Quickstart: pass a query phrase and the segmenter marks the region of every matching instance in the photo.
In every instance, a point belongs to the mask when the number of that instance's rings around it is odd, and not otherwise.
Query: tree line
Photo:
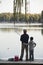
[[[15,18],[13,14],[14,13],[0,13],[0,22],[16,22],[14,23],[19,22],[24,23],[22,22],[31,23],[40,23],[41,21],[41,17],[42,19],[41,14],[29,14],[31,13],[27,14],[26,14],[26,18],[25,15],[25,14],[21,14],[17,19],[17,15]],[[18,13],[15,14],[18,15]],[[18,19],[19,17],[19,21]]]

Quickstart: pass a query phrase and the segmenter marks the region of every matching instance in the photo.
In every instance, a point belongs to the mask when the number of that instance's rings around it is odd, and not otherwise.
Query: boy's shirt
[[[31,41],[27,44],[29,45],[29,50],[34,50],[34,48],[36,45],[37,44],[33,41]]]

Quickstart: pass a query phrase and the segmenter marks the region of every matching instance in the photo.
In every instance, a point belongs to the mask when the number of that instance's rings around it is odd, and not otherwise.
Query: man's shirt
[[[27,34],[22,34],[20,39],[22,43],[28,43],[29,35]]]

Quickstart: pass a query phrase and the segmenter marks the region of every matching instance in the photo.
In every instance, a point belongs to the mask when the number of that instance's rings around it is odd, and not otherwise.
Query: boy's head
[[[31,42],[33,39],[33,37],[30,37]]]

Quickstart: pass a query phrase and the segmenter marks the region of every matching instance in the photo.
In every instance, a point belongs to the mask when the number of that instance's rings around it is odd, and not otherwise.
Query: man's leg
[[[22,60],[24,53],[24,46],[22,44],[21,53],[20,60]]]
[[[26,46],[26,60],[28,60],[28,46]]]

